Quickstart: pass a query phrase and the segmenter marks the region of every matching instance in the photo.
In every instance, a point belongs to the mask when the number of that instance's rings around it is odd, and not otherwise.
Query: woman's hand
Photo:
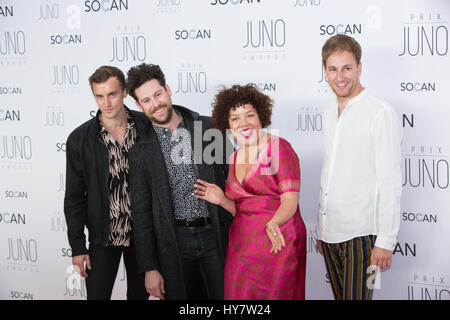
[[[269,221],[266,225],[266,229],[265,230],[267,235],[272,243],[272,247],[270,251],[271,253],[275,254],[279,252],[285,245],[285,241],[283,236],[278,225],[274,222],[273,221]]]
[[[196,197],[197,198],[208,201],[209,202],[218,205],[222,205],[226,197],[222,189],[216,185],[214,184],[208,183],[198,178],[197,183],[199,184],[194,184]]]

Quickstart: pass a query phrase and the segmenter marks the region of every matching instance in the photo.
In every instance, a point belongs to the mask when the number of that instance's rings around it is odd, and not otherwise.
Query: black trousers
[[[86,279],[87,300],[110,300],[120,261],[122,254],[126,271],[127,283],[127,300],[146,300],[149,296],[145,289],[144,277],[144,273],[138,274],[137,269],[136,251],[134,247],[106,247],[94,245],[90,245],[89,250],[89,254],[91,265],[91,270],[86,270],[88,276]]]
[[[206,299],[215,300],[223,300],[224,296],[224,266],[220,256],[217,240],[216,233],[211,225],[193,228],[181,226],[176,226],[176,234],[182,260],[183,273],[187,299],[192,300]]]

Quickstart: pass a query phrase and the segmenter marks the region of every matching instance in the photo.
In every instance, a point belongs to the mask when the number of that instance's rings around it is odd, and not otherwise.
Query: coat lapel
[[[174,209],[173,208],[170,187],[166,166],[156,134],[154,132],[147,141],[141,142],[142,146],[142,151],[140,155],[149,172],[151,173],[152,184],[152,188],[156,188],[156,192],[158,196],[161,206],[173,225],[175,225]]]
[[[215,183],[214,175],[213,170],[213,165],[205,165],[202,158],[203,154],[203,151],[208,144],[208,141],[203,141],[203,135],[205,128],[199,125],[195,126],[193,122],[197,120],[186,119],[185,124],[190,134],[191,138],[191,147],[194,154],[194,160],[196,165],[198,169],[200,179],[211,183]],[[201,145],[201,149],[202,150],[196,150],[194,140],[196,139],[201,139],[201,144],[197,140],[197,145]],[[197,121],[201,123],[198,119]],[[194,153],[199,153],[197,155]]]
[[[204,124],[196,126],[194,125],[195,119],[185,119],[185,125],[190,133],[191,139],[191,147],[194,154],[194,158],[195,163],[199,174],[199,178],[207,182],[211,183],[215,183],[215,178],[213,169],[213,165],[206,165],[203,161],[203,152],[208,144],[208,141],[203,141],[203,134],[205,130]],[[211,202],[206,202],[209,213],[211,218],[214,222],[213,223],[217,222],[217,206],[210,203]],[[194,140],[197,139],[201,139],[201,150],[196,150]],[[201,154],[196,155],[194,153],[200,153]],[[197,145],[199,144],[197,140]],[[197,120],[198,121],[201,123],[201,121]],[[201,158],[201,162],[199,161]]]

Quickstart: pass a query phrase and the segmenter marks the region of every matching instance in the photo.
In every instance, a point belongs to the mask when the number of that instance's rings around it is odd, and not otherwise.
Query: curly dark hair
[[[268,96],[259,91],[253,84],[248,84],[244,86],[238,85],[234,85],[230,88],[224,88],[216,95],[213,103],[212,120],[214,127],[224,132],[229,128],[229,115],[231,109],[235,110],[236,108],[245,104],[251,104],[256,110],[261,123],[262,128],[265,128],[271,124],[271,119],[273,103],[273,100]]]
[[[137,102],[138,100],[135,94],[135,90],[148,81],[155,79],[158,81],[161,86],[165,87],[166,83],[164,74],[159,66],[160,65],[156,65],[143,63],[139,65],[131,68],[127,73],[127,91]]]

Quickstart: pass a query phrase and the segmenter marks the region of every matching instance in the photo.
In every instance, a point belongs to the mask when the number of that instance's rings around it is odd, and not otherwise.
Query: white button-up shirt
[[[393,251],[397,242],[400,222],[401,173],[401,152],[402,128],[398,117],[394,109],[389,105],[373,96],[365,89],[355,97],[351,99],[339,117],[337,100],[323,112],[323,160],[321,178],[319,212],[315,238],[328,243],[339,243],[358,237],[372,234],[377,236],[375,246]]]

